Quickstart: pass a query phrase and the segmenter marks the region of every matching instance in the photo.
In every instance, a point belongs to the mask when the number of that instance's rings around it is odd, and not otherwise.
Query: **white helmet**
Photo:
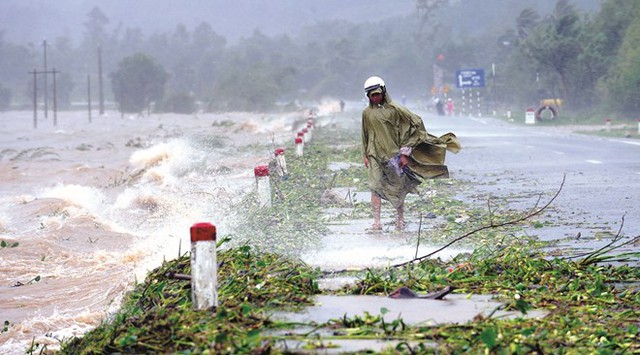
[[[370,76],[364,83],[364,88],[365,92],[368,92],[375,89],[382,88],[383,92],[385,89],[385,84],[382,78],[381,78],[377,76]]]

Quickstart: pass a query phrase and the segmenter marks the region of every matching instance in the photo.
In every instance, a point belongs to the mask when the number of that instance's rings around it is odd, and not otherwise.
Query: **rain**
[[[59,349],[61,343],[87,333],[117,313],[125,297],[150,271],[189,252],[189,228],[195,223],[214,222],[226,249],[250,247],[294,259],[321,273],[320,290],[348,290],[363,280],[353,272],[402,264],[428,254],[465,272],[474,270],[456,259],[490,246],[512,243],[533,236],[558,243],[548,249],[582,252],[602,247],[608,251],[637,232],[635,180],[640,172],[623,154],[638,147],[640,102],[637,96],[637,5],[611,0],[538,0],[262,1],[191,1],[3,0],[0,4],[0,250],[0,352],[10,354]],[[425,181],[416,194],[407,198],[406,230],[395,231],[393,206],[383,205],[381,232],[371,233],[370,195],[360,154],[362,109],[367,105],[362,83],[372,75],[383,76],[392,99],[421,116],[429,133],[440,135],[453,131],[462,141],[462,152],[446,155],[450,178]],[[477,299],[452,293],[448,307],[459,305],[457,316],[450,319],[445,307],[434,313],[431,323],[466,322],[501,305],[480,294]],[[577,133],[597,136],[600,153],[584,158],[590,168],[573,166],[573,152],[558,142],[539,148],[546,135],[570,139]],[[485,234],[457,240],[485,217],[508,226],[502,235]],[[338,310],[311,309],[315,322],[324,316],[341,317],[343,299],[324,294],[321,302]],[[266,191],[268,203],[262,203],[257,168],[265,166],[279,168]],[[624,162],[615,176],[593,181],[603,171],[594,167],[619,159]],[[387,297],[367,295],[368,312],[391,306]],[[547,154],[564,167],[547,167],[538,155],[547,147]],[[535,220],[523,230],[510,221],[523,220],[516,210]],[[285,149],[289,171],[277,160],[277,148]],[[536,161],[541,170],[528,170],[523,161]],[[296,141],[304,129],[304,158]],[[322,175],[306,176],[318,166],[327,166]],[[409,323],[428,321],[415,313]],[[352,295],[347,304],[355,305],[363,299]],[[389,313],[394,317],[415,307]],[[623,251],[634,252],[632,242]],[[529,317],[545,316],[536,310]]]

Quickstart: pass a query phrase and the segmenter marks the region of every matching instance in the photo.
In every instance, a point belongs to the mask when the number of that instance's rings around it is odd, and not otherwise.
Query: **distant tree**
[[[165,71],[163,67],[158,64],[151,58],[141,53],[136,54],[123,59],[118,65],[118,70],[110,74],[111,81],[114,97],[120,108],[120,112],[137,113],[142,112],[145,108],[149,109],[151,102],[162,99],[164,92],[164,86],[168,79],[168,75]]]
[[[607,96],[607,101],[610,107],[622,114],[637,116],[640,111],[640,100],[638,100],[638,89],[640,86],[640,3],[633,2],[637,4],[633,12],[634,16],[632,21],[625,32],[623,41],[615,61],[606,80]]]
[[[222,109],[245,110],[254,111],[272,109],[278,100],[282,99],[293,90],[297,72],[293,58],[295,58],[294,53],[289,51],[292,47],[287,37],[282,37],[278,39],[271,39],[259,31],[255,31],[252,36],[244,40],[233,50],[226,52],[225,60],[220,64],[219,77],[213,85],[210,109]]]
[[[33,70],[34,66],[31,54],[26,47],[11,43],[4,40],[4,32],[0,30],[0,81],[7,87],[11,88],[12,94],[21,93],[26,90],[25,79],[27,79],[26,73]],[[15,100],[18,98],[14,97],[12,98]]]
[[[175,113],[190,114],[195,112],[197,108],[193,95],[185,93],[178,93],[171,95],[162,101],[160,108],[163,112],[170,112]]]
[[[190,56],[193,60],[192,66],[195,77],[189,89],[194,92],[197,98],[202,98],[210,93],[211,83],[215,82],[219,75],[219,67],[225,53],[226,39],[214,32],[210,24],[202,21],[193,31],[190,52]]]
[[[550,70],[558,75],[561,84],[563,95],[565,100],[570,103],[572,98],[571,90],[569,84],[569,74],[571,66],[575,64],[578,56],[582,50],[579,42],[580,26],[580,19],[577,12],[568,0],[559,0],[556,5],[553,14],[540,24],[522,43],[521,48],[527,56],[535,61],[541,68]]]
[[[418,26],[419,26],[416,32],[416,38],[420,44],[424,44],[428,40],[432,40],[436,34],[437,30],[440,26],[437,22],[434,23],[435,14],[437,9],[449,3],[448,0],[416,0],[416,8],[419,19]]]
[[[540,17],[538,13],[534,10],[530,9],[523,9],[516,20],[518,38],[522,39],[526,38],[531,31],[536,27],[539,21]]]
[[[55,68],[60,71],[70,73],[74,71],[76,65],[80,64],[76,62],[77,58],[77,54],[74,47],[73,47],[71,38],[67,36],[61,36],[54,39],[54,42],[51,48],[51,54],[55,61]]]
[[[122,37],[118,43],[118,47],[119,53],[125,56],[129,56],[134,54],[140,51],[146,47],[145,38],[141,29],[139,28],[126,28],[123,32]]]
[[[71,95],[74,88],[74,84],[71,75],[67,72],[61,72],[57,78],[56,82],[57,104],[60,109],[68,109],[71,105]]]
[[[214,110],[231,110],[254,111],[263,111],[272,109],[281,92],[273,76],[272,68],[257,64],[250,68],[229,68],[229,70],[224,70],[220,78],[216,83],[213,89],[213,93],[209,105],[209,109]]]
[[[87,14],[87,20],[84,24],[85,30],[84,38],[86,42],[97,44],[101,44],[105,43],[108,37],[107,34],[106,27],[109,22],[108,18],[100,8],[96,6]]]

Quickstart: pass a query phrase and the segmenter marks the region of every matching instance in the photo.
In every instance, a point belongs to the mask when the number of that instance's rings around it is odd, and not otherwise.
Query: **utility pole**
[[[57,92],[56,77],[57,73],[60,73],[54,67],[51,73],[53,74],[53,122],[54,126],[57,126]]]
[[[35,67],[33,71],[28,73],[33,75],[33,121],[34,129],[37,128],[37,76],[37,69],[36,71]]]
[[[27,73],[33,75],[33,122],[34,128],[37,128],[38,120],[37,112],[38,106],[38,98],[37,91],[38,93],[37,76],[39,74],[43,74],[46,82],[47,74],[53,74],[53,108],[54,120],[53,122],[54,126],[57,126],[57,92],[56,75],[60,73],[54,67],[52,71],[38,71],[35,67],[34,70]],[[47,112],[45,109],[45,118]],[[45,103],[46,106],[46,100]]]
[[[44,74],[45,72],[44,79],[44,114],[45,120],[48,116],[48,93],[47,72],[47,43],[46,38],[44,41],[43,39],[44,57]]]
[[[104,104],[103,83],[102,61],[102,53],[101,46],[99,46],[98,49],[98,67],[99,95],[99,113],[101,116],[104,115]]]
[[[92,118],[91,91],[91,79],[90,75],[87,75],[87,86],[88,106],[88,118],[90,123],[92,122]]]

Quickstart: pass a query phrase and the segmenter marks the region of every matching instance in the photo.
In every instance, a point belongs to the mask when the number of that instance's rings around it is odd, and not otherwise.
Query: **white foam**
[[[56,186],[42,192],[41,197],[48,198],[57,198],[68,202],[78,207],[91,211],[97,211],[101,206],[105,198],[102,192],[96,188],[73,184],[57,184]]]

